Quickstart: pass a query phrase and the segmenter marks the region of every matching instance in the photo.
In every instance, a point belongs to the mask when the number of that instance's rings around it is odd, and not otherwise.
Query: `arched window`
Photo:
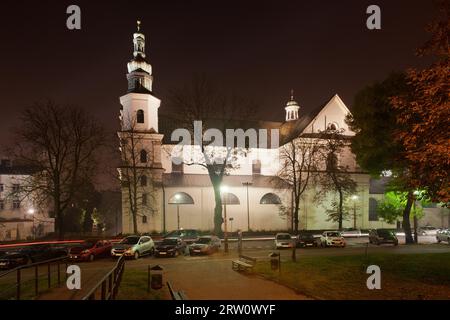
[[[327,130],[334,131],[335,131],[339,128],[338,127],[336,123],[329,123],[327,126]]]
[[[276,194],[272,193],[267,193],[261,198],[260,203],[261,204],[277,204],[275,205],[281,204],[281,199]]]
[[[136,117],[137,123],[144,123],[144,111],[140,109],[140,110],[137,111],[137,115]]]
[[[222,204],[231,205],[236,205],[240,204],[239,198],[233,193],[227,192],[225,192],[221,194],[222,198]]]
[[[178,192],[169,198],[169,204],[194,204],[194,200],[193,199],[188,193],[182,192]]]
[[[140,180],[141,186],[147,186],[147,176],[143,175],[140,177]]]
[[[147,161],[147,151],[143,150],[141,150],[140,155],[140,162],[142,163],[146,163]]]

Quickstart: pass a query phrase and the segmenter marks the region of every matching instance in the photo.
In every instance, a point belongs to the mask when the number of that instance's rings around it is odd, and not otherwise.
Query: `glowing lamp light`
[[[180,200],[181,199],[181,195],[180,194],[176,194],[175,197],[176,200]]]
[[[33,208],[29,208],[31,209],[28,209],[27,213],[31,215],[32,215],[36,212],[35,211]]]
[[[359,198],[357,195],[352,195],[351,199],[355,201]]]
[[[220,188],[221,191],[224,192],[228,192],[229,189],[228,186],[224,185],[223,184]]]

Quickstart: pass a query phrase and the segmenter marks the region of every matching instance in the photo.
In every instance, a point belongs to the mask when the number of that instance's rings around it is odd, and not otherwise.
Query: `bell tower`
[[[138,233],[161,229],[161,191],[162,177],[164,170],[161,163],[161,148],[163,135],[158,133],[158,112],[161,102],[153,93],[152,87],[153,83],[152,68],[146,59],[145,47],[146,43],[144,34],[141,29],[141,23],[137,20],[137,29],[133,35],[133,57],[127,64],[127,72],[126,76],[128,83],[127,91],[120,99],[121,108],[119,117],[121,125],[121,129],[118,133],[121,155],[121,165],[118,169],[122,188],[122,232],[127,233]]]
[[[295,91],[291,90],[291,95],[290,99],[287,103],[285,108],[286,112],[286,117],[285,121],[294,121],[298,119],[299,117],[299,112],[300,107],[296,101],[294,99],[294,92]]]
[[[132,60],[128,62],[127,67],[128,72],[126,76],[128,81],[128,88],[127,93],[120,98],[120,102],[122,106],[121,114],[122,128],[124,130],[130,129],[133,125],[137,130],[158,132],[158,111],[161,101],[153,95],[152,88],[153,83],[152,68],[150,64],[146,61],[145,46],[145,36],[141,30],[141,22],[137,20],[137,29],[133,36],[133,43],[134,47]]]

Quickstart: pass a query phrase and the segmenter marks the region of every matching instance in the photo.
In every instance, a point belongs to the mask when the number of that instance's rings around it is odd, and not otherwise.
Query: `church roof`
[[[300,136],[305,129],[321,111],[330,101],[332,97],[322,104],[313,109],[308,113],[302,116],[298,120],[285,122],[280,126],[280,145],[283,145]]]

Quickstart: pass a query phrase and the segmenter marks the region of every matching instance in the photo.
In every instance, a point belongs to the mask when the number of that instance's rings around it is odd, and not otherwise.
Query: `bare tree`
[[[319,176],[320,191],[316,195],[316,201],[318,201],[328,194],[338,194],[338,199],[332,201],[331,208],[327,209],[328,217],[328,221],[338,222],[339,229],[342,229],[343,221],[349,218],[349,208],[345,204],[346,199],[356,192],[356,182],[352,179],[347,165],[341,165],[339,160],[343,155],[344,149],[348,147],[349,143],[347,137],[343,135],[341,130],[333,130],[329,129],[320,134],[323,143],[320,149],[320,156],[324,171]]]
[[[205,132],[209,129],[217,129],[225,136],[226,129],[235,128],[246,128],[250,114],[254,107],[251,103],[235,96],[227,96],[223,94],[204,76],[196,76],[191,84],[171,91],[170,101],[177,115],[174,119],[180,128],[187,128],[194,140],[192,142],[198,141],[199,153],[192,149],[191,155],[182,159],[183,163],[188,166],[197,165],[205,168],[209,176],[214,192],[215,205],[214,214],[214,231],[217,235],[222,233],[221,227],[223,223],[222,212],[221,188],[223,177],[239,167],[238,159],[248,153],[246,148],[233,147],[224,144],[223,147],[213,147],[209,144],[216,141],[203,139]],[[195,130],[194,121],[201,121],[201,130]]]
[[[96,165],[96,153],[103,144],[103,131],[96,120],[80,108],[69,106],[60,106],[51,101],[43,103],[36,103],[22,112],[21,118],[22,122],[16,133],[18,140],[14,149],[15,158],[37,170],[30,177],[25,179],[21,189],[23,195],[32,195],[39,205],[51,200],[56,223],[56,228],[59,238],[64,238],[64,218],[65,212],[72,203],[77,193],[94,176]]]
[[[151,171],[153,162],[153,150],[147,149],[152,146],[147,144],[148,140],[146,135],[150,132],[139,130],[136,120],[136,116],[124,113],[122,121],[126,122],[127,126],[122,126],[124,129],[118,133],[120,141],[121,160],[121,164],[118,169],[119,173],[118,177],[122,186],[122,190],[126,195],[124,203],[128,209],[132,219],[133,227],[133,233],[139,234],[138,222],[138,218],[149,217],[144,213],[149,212],[152,216],[156,211],[156,187],[157,182],[154,178]]]
[[[317,138],[311,137],[300,137],[292,140],[280,148],[280,155],[279,153],[281,167],[277,174],[278,178],[287,183],[290,187],[293,199],[292,217],[293,223],[293,231],[298,235],[300,203],[302,196],[315,177],[317,169],[317,165],[319,153],[319,146]]]

